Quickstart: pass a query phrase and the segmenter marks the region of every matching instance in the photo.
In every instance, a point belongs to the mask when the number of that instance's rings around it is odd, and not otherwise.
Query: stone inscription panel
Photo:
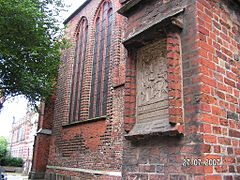
[[[137,92],[136,115],[136,123],[131,133],[136,134],[143,134],[153,132],[161,131],[165,128],[169,126],[168,101],[167,78],[166,50],[166,41],[165,39],[158,41],[151,44],[145,46],[137,50]]]

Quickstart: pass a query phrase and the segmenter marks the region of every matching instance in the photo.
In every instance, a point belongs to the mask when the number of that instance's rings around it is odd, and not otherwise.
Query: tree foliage
[[[3,157],[6,157],[8,152],[7,149],[7,143],[8,145],[7,140],[5,137],[0,137],[0,162],[3,161],[1,160],[5,158]]]
[[[14,157],[11,157],[9,152],[7,148],[8,144],[7,139],[4,137],[0,137],[0,166],[7,166],[22,167],[24,163],[23,159]]]
[[[40,100],[46,100],[50,95],[55,84],[58,66],[60,61],[60,49],[63,41],[59,41],[61,34],[58,23],[57,16],[64,6],[61,2],[61,0],[0,0],[0,94],[5,97],[10,96],[23,95],[33,104]]]

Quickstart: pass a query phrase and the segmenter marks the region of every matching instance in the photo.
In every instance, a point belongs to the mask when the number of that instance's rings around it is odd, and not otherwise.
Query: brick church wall
[[[123,135],[123,99],[125,91],[123,85],[125,76],[123,67],[125,62],[125,51],[121,42],[123,34],[123,17],[116,13],[121,4],[116,1],[112,1],[113,17],[113,23],[110,56],[110,66],[107,103],[107,112],[106,117],[88,120],[89,99],[93,57],[96,14],[99,10],[99,8],[104,1],[93,0],[85,3],[83,8],[72,17],[67,23],[67,36],[71,41],[71,48],[63,51],[61,68],[59,70],[59,75],[55,106],[55,115],[53,125],[53,132],[51,137],[50,150],[47,171],[47,178],[58,178],[55,176],[77,176],[85,179],[92,178],[103,179],[110,177],[113,179],[119,179],[121,175],[115,176],[103,175],[96,173],[90,173],[78,172],[79,169],[98,171],[113,172],[121,174]],[[71,123],[69,119],[70,103],[72,78],[76,44],[76,34],[79,23],[83,16],[88,20],[88,33],[87,40],[85,65],[83,83],[83,88],[81,92],[83,100],[81,115],[84,119],[78,122]],[[66,170],[66,168],[75,168],[75,170]],[[58,166],[64,168],[59,170]]]

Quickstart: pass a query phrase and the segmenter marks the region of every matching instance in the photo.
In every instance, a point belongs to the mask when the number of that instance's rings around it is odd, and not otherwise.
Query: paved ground
[[[4,173],[4,175],[6,179],[7,180],[28,180],[28,176],[22,176],[21,174],[13,173],[7,173],[9,174]]]

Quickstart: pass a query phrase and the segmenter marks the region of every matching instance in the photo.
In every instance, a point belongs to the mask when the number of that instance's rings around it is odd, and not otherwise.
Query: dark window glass
[[[110,51],[111,42],[112,24],[112,7],[110,2],[104,2],[101,6],[98,13],[96,21],[95,33],[94,50],[92,73],[91,88],[90,97],[89,114],[89,118],[98,117],[106,115],[107,106],[108,86],[109,73]]]
[[[73,69],[72,84],[71,94],[70,101],[70,115],[69,113],[70,122],[73,122],[80,121],[81,105],[81,99],[82,93],[81,93],[83,86],[83,78],[84,68],[86,53],[86,49],[88,30],[88,25],[87,20],[86,18],[82,18],[82,20],[81,20],[78,28],[76,45],[75,52],[75,57]]]

